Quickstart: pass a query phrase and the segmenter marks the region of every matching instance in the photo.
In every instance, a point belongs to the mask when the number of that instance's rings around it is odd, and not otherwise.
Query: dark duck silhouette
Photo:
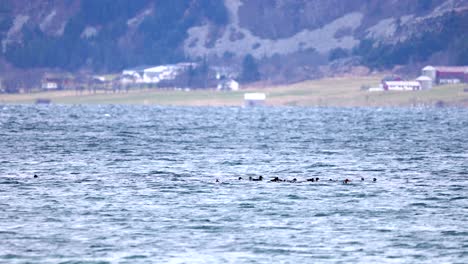
[[[263,180],[263,176],[259,176],[259,178],[253,178],[252,181],[262,181]]]
[[[278,177],[275,177],[269,181],[273,182],[282,182],[283,180]]]

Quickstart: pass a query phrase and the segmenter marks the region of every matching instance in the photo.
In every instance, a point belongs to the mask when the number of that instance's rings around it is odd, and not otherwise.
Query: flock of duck
[[[293,180],[280,179],[279,177],[274,177],[270,180],[268,181],[273,182],[287,182],[291,183],[308,182],[319,182],[320,178],[316,177],[317,178],[309,178],[305,180],[307,181],[298,181],[297,178],[293,178]],[[265,177],[261,176],[257,177],[259,178],[254,178],[251,176],[249,176],[248,180],[251,181],[263,181]],[[343,180],[342,181],[343,184],[347,184],[351,182],[352,181],[347,178]],[[376,177],[371,180],[374,182],[376,182],[377,181]],[[38,178],[38,175],[34,174],[33,178]],[[239,180],[243,180],[242,176],[237,179]],[[363,181],[365,180],[362,176],[360,180]],[[218,183],[220,182],[219,179],[216,179],[217,184]],[[335,181],[337,180],[330,179],[327,181]]]
[[[315,178],[309,178],[304,181],[300,181],[295,178],[291,179],[293,180],[281,179],[278,177],[274,177],[268,181],[273,182],[287,182],[291,183],[308,182],[319,182],[320,180],[321,179],[317,177]],[[251,176],[247,179],[250,181],[261,181],[265,180],[263,176],[259,176],[258,178],[254,178]],[[341,183],[346,184],[351,183],[351,180],[347,178],[341,181],[343,182]],[[374,182],[378,181],[377,180],[375,177],[371,180]],[[360,181],[364,181],[365,180],[362,176],[360,179]],[[238,180],[244,180],[243,177],[239,177]],[[327,180],[330,181],[335,181],[337,180],[331,179]],[[216,182],[220,183],[219,179],[216,179]]]

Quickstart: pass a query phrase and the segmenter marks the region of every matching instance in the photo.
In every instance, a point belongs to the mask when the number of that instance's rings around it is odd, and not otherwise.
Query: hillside
[[[254,0],[138,0],[65,0],[2,0],[0,7],[0,35],[1,39],[0,74],[16,69],[27,70],[42,68],[53,68],[70,71],[116,72],[128,67],[169,63],[206,60],[213,65],[234,67],[239,72],[245,56],[250,55],[260,67],[260,78],[274,82],[293,81],[331,75],[337,72],[352,72],[362,65],[372,69],[391,69],[396,65],[420,65],[425,63],[446,64],[468,64],[468,0],[394,0],[390,1],[368,0],[343,1],[339,0],[276,0],[272,1]],[[358,73],[367,73],[361,69]]]

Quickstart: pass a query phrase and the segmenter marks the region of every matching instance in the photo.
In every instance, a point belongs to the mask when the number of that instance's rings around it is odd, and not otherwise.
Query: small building
[[[387,81],[383,83],[383,86],[384,90],[389,91],[412,91],[421,90],[421,84],[417,81]]]
[[[116,79],[120,82],[121,85],[129,85],[135,83],[136,83],[136,77],[133,75],[122,75]]]
[[[105,76],[101,76],[98,75],[91,77],[96,80],[99,80],[101,82],[107,82],[108,80]]]
[[[239,83],[236,81],[230,78],[225,78],[220,80],[217,86],[217,90],[226,91],[238,91],[239,89]]]
[[[41,88],[44,90],[57,90],[61,88],[60,85],[61,81],[59,79],[53,78],[46,78],[42,80],[41,84]]]
[[[264,105],[266,98],[266,94],[264,93],[245,93],[244,96],[245,106],[259,106]]]
[[[423,90],[427,90],[432,89],[433,83],[433,79],[427,76],[421,76],[416,79],[416,81],[418,81],[420,83],[422,91]]]
[[[53,71],[49,72],[44,72],[40,80],[40,88],[43,90],[61,90],[70,89],[74,88],[75,84],[75,76],[72,74],[67,72],[57,71]]]
[[[122,72],[122,76],[126,76],[131,77],[137,82],[143,78],[144,70],[149,67],[147,66],[140,66],[136,67],[123,70]]]

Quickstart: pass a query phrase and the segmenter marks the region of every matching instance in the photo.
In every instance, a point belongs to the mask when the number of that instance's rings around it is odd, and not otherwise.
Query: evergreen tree
[[[254,57],[250,54],[249,54],[244,57],[242,67],[241,81],[245,83],[252,82],[254,82],[260,80],[260,74],[259,72],[257,63]]]

